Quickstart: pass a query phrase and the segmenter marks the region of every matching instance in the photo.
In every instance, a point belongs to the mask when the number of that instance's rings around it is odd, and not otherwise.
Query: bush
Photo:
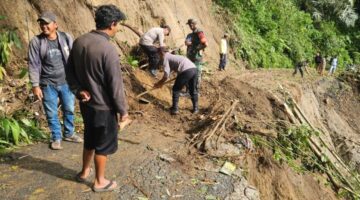
[[[225,13],[228,13],[229,22],[232,23],[229,27],[239,42],[229,42],[231,47],[235,49],[236,55],[247,61],[252,68],[258,67],[263,68],[283,67],[288,68],[292,67],[298,62],[307,59],[312,61],[316,52],[320,51],[323,55],[330,56],[338,55],[339,61],[339,68],[344,67],[345,63],[351,63],[350,48],[352,39],[348,34],[347,28],[338,24],[338,19],[323,21],[315,21],[313,14],[302,10],[297,0],[275,0],[271,1],[253,0],[249,1],[233,0],[213,0]]]
[[[0,79],[1,81],[6,74],[5,67],[8,63],[9,63],[13,45],[14,45],[19,48],[21,47],[21,43],[14,29],[7,27],[0,27]],[[0,16],[0,20],[6,19],[6,17],[2,16]]]

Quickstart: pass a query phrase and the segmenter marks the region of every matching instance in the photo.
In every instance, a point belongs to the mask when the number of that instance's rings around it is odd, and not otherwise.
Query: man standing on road
[[[203,59],[202,52],[208,46],[206,38],[204,32],[198,28],[197,27],[197,20],[193,19],[188,19],[187,23],[192,31],[192,33],[188,34],[185,41],[185,45],[187,46],[187,56],[195,65],[197,69],[197,90],[199,91],[201,79]]]
[[[118,118],[117,114],[120,114],[119,120],[122,122],[128,120],[127,103],[125,96],[120,61],[116,48],[109,42],[110,38],[115,36],[119,28],[119,22],[126,19],[124,14],[114,5],[103,5],[98,8],[95,13],[95,17],[96,29],[79,37],[75,42],[69,58],[69,63],[66,69],[67,76],[70,87],[73,92],[80,101],[80,108],[84,123],[84,138],[83,161],[82,170],[76,175],[76,180],[83,183],[89,176],[91,172],[91,161],[94,158],[96,176],[92,187],[93,191],[98,192],[111,191],[117,188],[117,182],[105,178],[105,169],[108,155],[115,153],[118,147]]]
[[[159,59],[158,49],[164,47],[165,47],[164,40],[164,36],[168,36],[170,34],[171,30],[171,29],[168,25],[164,25],[164,26],[152,28],[141,37],[139,42],[141,47],[147,55],[148,56],[150,73],[155,77],[156,77],[158,67],[159,67]],[[159,43],[159,47],[155,46],[154,44],[158,42]]]
[[[61,143],[62,137],[62,128],[58,116],[58,99],[60,99],[61,106],[63,113],[64,135],[64,140],[80,143],[84,141],[74,133],[74,96],[71,92],[66,82],[65,71],[65,66],[67,62],[70,50],[72,46],[73,40],[70,35],[64,32],[57,31],[58,27],[56,20],[56,15],[53,13],[48,11],[41,14],[41,16],[37,20],[43,33],[36,36],[30,41],[28,54],[29,58],[29,75],[33,93],[35,97],[42,101],[45,111],[49,127],[51,131],[51,139],[50,148],[56,150],[62,149]]]

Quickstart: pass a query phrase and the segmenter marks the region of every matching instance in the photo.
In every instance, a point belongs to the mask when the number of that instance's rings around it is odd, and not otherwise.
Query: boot
[[[193,114],[197,114],[199,112],[198,103],[198,98],[197,94],[193,96],[191,100],[192,100],[193,108],[192,112]]]
[[[178,110],[178,104],[180,93],[180,91],[176,91],[178,92],[173,92],[173,104],[171,108],[170,107],[170,111],[171,115],[177,115],[179,111]]]

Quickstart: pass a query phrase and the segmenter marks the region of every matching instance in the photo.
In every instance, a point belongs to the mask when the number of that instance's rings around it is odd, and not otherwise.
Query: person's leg
[[[82,165],[82,169],[78,175],[81,179],[85,179],[89,176],[91,167],[91,162],[93,161],[95,149],[95,143],[96,139],[95,137],[96,135],[94,131],[93,124],[93,118],[96,113],[93,110],[82,103],[80,103],[80,109],[83,120],[84,126],[84,137],[83,156],[82,161],[83,161]]]
[[[65,85],[59,86],[59,95],[60,101],[62,105],[63,116],[64,128],[64,136],[68,138],[74,135],[74,114],[75,98],[73,94],[70,90],[68,85],[67,84],[63,84]]]
[[[197,69],[197,82],[196,87],[198,88],[196,88],[198,92],[200,91],[200,87],[202,74],[202,64],[200,61],[198,62],[193,63],[196,65]]]
[[[156,73],[155,75],[153,69],[154,69],[156,64],[156,60],[154,60],[154,51],[152,46],[149,46],[141,45],[141,47],[147,56],[148,57],[148,61],[149,65],[148,69],[153,76],[156,76]]]
[[[192,112],[194,113],[198,113],[199,110],[198,105],[198,94],[196,86],[197,82],[197,71],[194,70],[193,74],[190,80],[189,81],[189,88],[192,102],[193,106],[193,108]]]
[[[117,187],[116,181],[111,181],[105,178],[105,172],[107,160],[108,155],[115,153],[118,148],[118,125],[117,114],[112,111],[96,111],[94,120],[98,121],[102,119],[102,122],[94,122],[95,126],[94,133],[96,133],[95,142],[95,154],[94,158],[95,168],[96,175],[95,176],[94,186],[93,187],[94,191],[108,186],[110,190]],[[110,182],[112,184],[109,186]]]
[[[316,63],[316,70],[318,73],[319,75],[320,73],[320,64]]]
[[[333,67],[335,66],[331,65],[328,75],[332,75]]]
[[[57,141],[61,141],[62,136],[61,131],[61,126],[58,117],[57,104],[58,106],[58,92],[54,86],[46,85],[48,86],[41,87],[44,96],[43,101],[43,103],[47,119],[48,125],[50,129],[51,133],[51,139],[53,142]]]
[[[294,71],[292,75],[295,76],[297,73],[298,67],[295,67]]]
[[[224,71],[227,64],[227,54],[224,54],[223,57],[223,66],[222,68]]]
[[[182,76],[178,75],[175,81],[174,85],[172,89],[172,107],[170,109],[171,114],[176,115],[178,112],[178,105],[180,94],[182,88],[181,77]]]
[[[159,55],[158,50],[157,48],[153,46],[149,46],[148,48],[149,54],[148,53],[149,59],[149,68],[152,75],[156,76],[159,64],[160,59]]]
[[[173,104],[171,108],[171,114],[177,114],[178,112],[178,103],[180,95],[181,89],[187,84],[191,77],[190,78],[190,73],[193,73],[188,70],[186,70],[178,75],[175,81],[175,83],[172,90],[173,94]]]
[[[302,79],[304,75],[302,67],[297,68],[299,69]]]
[[[223,66],[223,56],[222,55],[224,54],[220,54],[219,63],[219,70],[221,71],[223,67],[222,64]]]
[[[94,155],[95,149],[89,150],[85,148],[83,150],[83,162],[82,169],[79,175],[80,178],[85,179],[90,175],[91,169],[91,163],[94,157]]]
[[[107,159],[107,155],[95,154],[94,162],[95,164],[95,172],[96,172],[94,184],[94,188],[103,188],[109,184],[111,180],[107,180],[105,177],[105,172]],[[109,188],[116,188],[117,186],[116,182],[113,182],[113,185]]]

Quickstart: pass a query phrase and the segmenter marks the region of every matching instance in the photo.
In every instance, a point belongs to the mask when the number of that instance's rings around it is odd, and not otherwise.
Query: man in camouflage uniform
[[[203,62],[202,58],[202,54],[204,50],[207,46],[207,41],[204,32],[198,28],[197,27],[197,20],[193,19],[188,19],[187,23],[192,31],[192,33],[189,33],[186,38],[185,43],[187,47],[187,57],[196,65],[197,71],[197,89],[199,92],[201,78],[202,66]]]

